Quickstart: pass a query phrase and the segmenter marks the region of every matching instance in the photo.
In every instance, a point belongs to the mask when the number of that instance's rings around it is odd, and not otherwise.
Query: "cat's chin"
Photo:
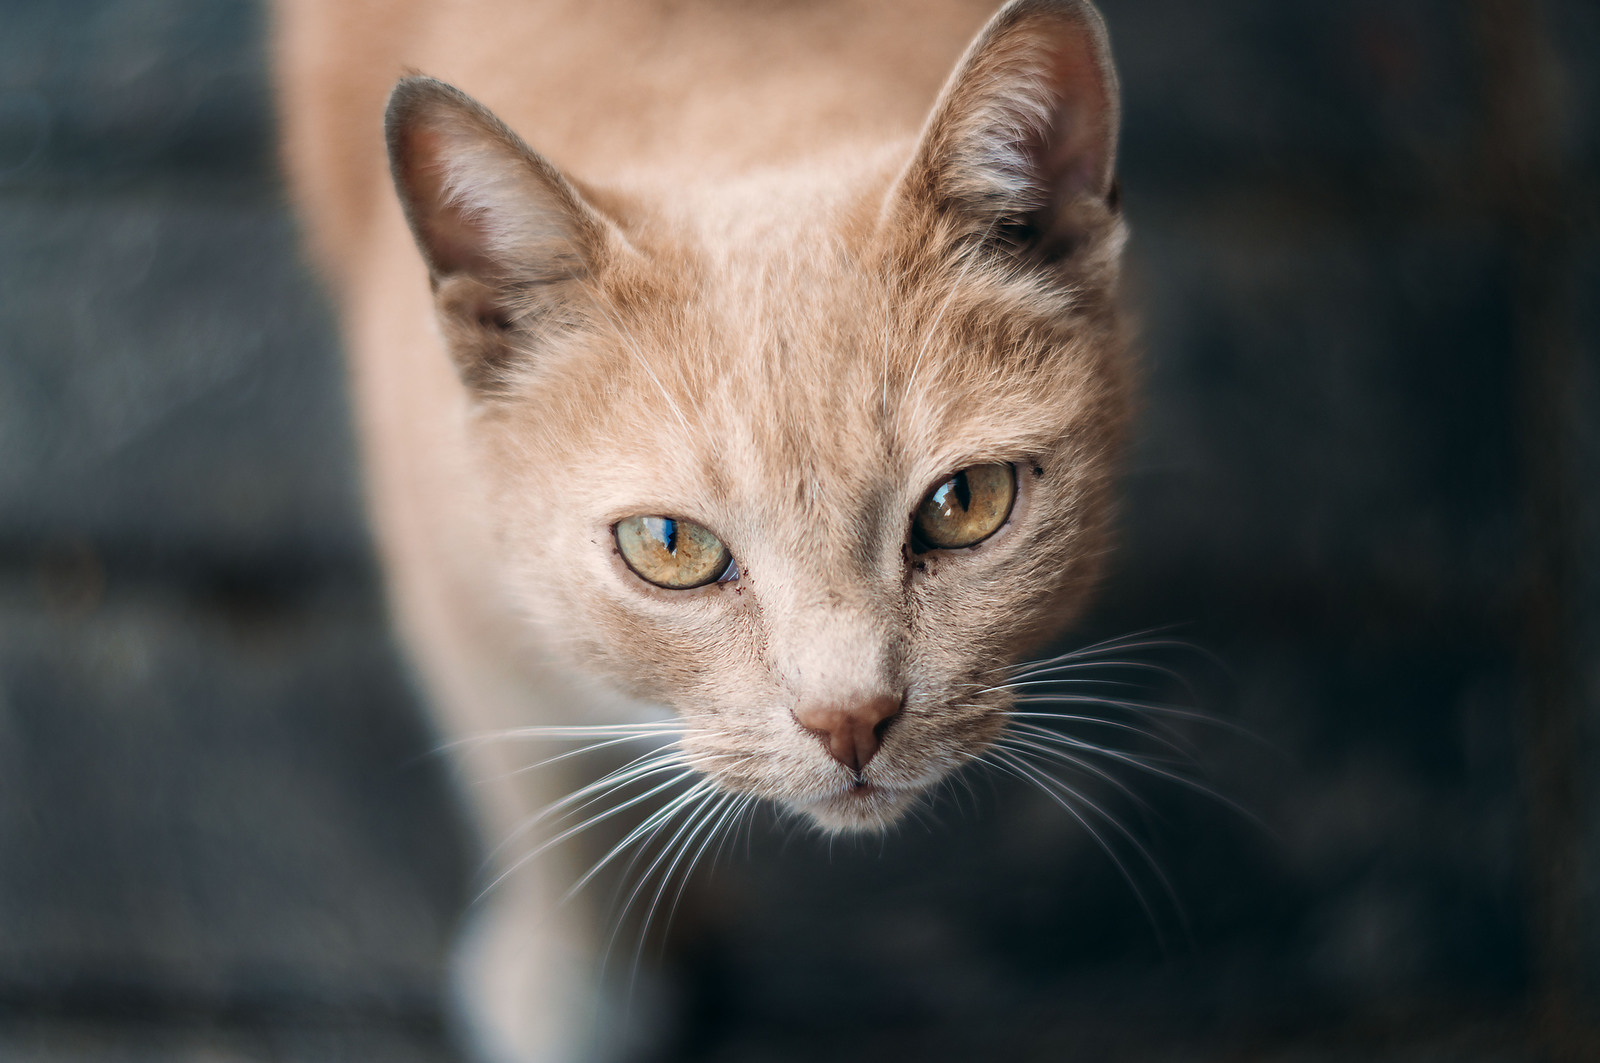
[[[877,786],[852,787],[852,788],[817,798],[790,802],[792,808],[812,820],[819,828],[830,834],[861,833],[878,833],[893,825],[917,801],[919,794],[913,790],[892,790]]]

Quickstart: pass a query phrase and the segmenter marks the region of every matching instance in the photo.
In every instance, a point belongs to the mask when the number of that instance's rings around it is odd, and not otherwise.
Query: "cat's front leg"
[[[517,769],[520,762],[503,743],[469,747],[457,761],[466,777],[477,781],[469,789],[487,840],[493,839],[494,856],[486,872],[487,889],[466,911],[451,960],[450,991],[454,1025],[473,1063],[597,1063],[633,1057],[641,1042],[657,1043],[670,1032],[665,1002],[652,974],[626,962],[632,940],[596,912],[597,898],[605,893],[600,879],[577,891],[573,887],[611,841],[582,836],[551,844],[562,829],[543,822],[542,812],[588,779],[551,765],[539,773]],[[612,968],[628,968],[625,977],[606,969],[607,941],[621,941],[611,955]]]
[[[569,1063],[592,1058],[598,993],[594,941],[591,923],[577,906],[559,904],[562,890],[555,874],[534,862],[509,876],[469,910],[452,959],[451,980],[452,1004],[472,1058],[480,1063]]]

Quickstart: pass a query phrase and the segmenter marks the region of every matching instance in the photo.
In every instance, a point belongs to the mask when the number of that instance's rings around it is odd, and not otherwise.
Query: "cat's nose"
[[[831,756],[852,771],[860,772],[878,751],[883,733],[889,722],[901,709],[904,697],[897,695],[883,695],[864,700],[800,705],[793,712],[801,726],[822,738]]]

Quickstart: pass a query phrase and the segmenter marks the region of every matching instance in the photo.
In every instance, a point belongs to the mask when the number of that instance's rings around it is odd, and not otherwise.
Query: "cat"
[[[700,0],[465,0],[455,3],[280,0],[276,49],[286,169],[313,248],[340,306],[373,517],[397,625],[461,771],[486,845],[514,836],[569,791],[598,800],[617,779],[662,780],[653,801],[703,823],[761,800],[790,810],[826,832],[878,832],[998,739],[1015,694],[997,675],[1080,614],[1103,563],[1117,458],[1127,429],[1131,372],[1116,288],[1125,233],[1115,175],[1120,93],[1102,17],[1086,0],[815,2]],[[528,1061],[576,1057],[594,1025],[595,916],[575,904],[555,909],[582,869],[560,844],[527,861],[499,850],[498,881],[463,933],[454,964],[456,993],[484,1058]],[[599,743],[660,732],[672,743],[599,786],[561,771],[571,760],[529,772],[524,748],[471,737],[564,727]]]

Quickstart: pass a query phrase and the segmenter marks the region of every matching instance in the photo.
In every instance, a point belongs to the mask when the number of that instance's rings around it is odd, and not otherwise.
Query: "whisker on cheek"
[[[661,875],[638,933],[638,944],[635,951],[630,982],[636,977],[651,924],[664,896],[677,876],[679,882],[676,894],[661,931],[665,935],[693,868],[714,838],[719,825],[725,820],[728,809],[738,804],[739,795],[721,794],[715,800],[702,803],[691,820],[692,829],[680,833],[684,838],[679,844],[676,837],[667,847],[667,852],[676,847],[676,853]],[[699,848],[683,863],[685,857],[703,834]],[[648,881],[648,874],[641,881],[641,887]]]
[[[563,896],[562,903],[571,899],[608,866],[637,843],[648,839],[669,823],[681,812],[690,806],[714,793],[714,786],[707,780],[702,779],[691,784],[689,789],[677,795],[646,818],[586,871]]]
[[[1096,661],[1108,654],[1155,650],[1193,653],[1220,665],[1215,657],[1197,645],[1183,640],[1160,637],[1164,632],[1174,630],[1170,626],[1143,630],[1104,640],[1047,658],[995,667],[991,672],[1018,672],[1070,662]]]
[[[689,767],[675,750],[651,752],[554,802],[521,822],[513,830],[496,848],[495,852],[553,816],[564,818],[576,814],[616,789],[671,770]]]
[[[1154,907],[1114,845],[1090,820],[1088,812],[1092,812],[1127,840],[1158,879],[1179,917],[1186,924],[1182,907],[1167,877],[1148,850],[1121,822],[1077,791],[1052,776],[1033,767],[1019,754],[997,750],[987,762],[1037,788],[1065,810],[1090,836],[1107,856],[1133,892],[1161,946],[1166,948],[1166,940]]]
[[[553,847],[628,809],[637,805],[660,793],[693,777],[694,773],[685,768],[668,780],[638,795],[595,815],[543,842],[514,862],[484,888],[478,897],[479,901],[510,876]]]
[[[688,814],[673,834],[667,839],[642,873],[614,916],[614,930],[606,951],[622,928],[623,919],[661,869],[661,885],[647,910],[639,933],[641,947],[660,895],[687,849],[702,828],[709,814],[731,800],[731,796],[709,788],[701,792],[681,810]],[[652,838],[646,838],[637,855],[642,855]],[[676,811],[652,835],[660,832],[671,819],[678,815]],[[628,865],[625,874],[630,874],[637,863],[637,858]]]
[[[1052,736],[1065,738],[1072,742],[1093,745],[1087,739],[1067,735],[1061,730],[1043,726],[1027,721],[1048,720],[1058,728],[1064,724],[1079,724],[1099,730],[1110,730],[1137,736],[1168,750],[1186,761],[1197,762],[1199,750],[1181,734],[1168,727],[1152,730],[1122,721],[1080,714],[1025,712],[1012,711],[1010,729],[1014,731],[1033,730]]]
[[[1206,797],[1229,809],[1270,834],[1271,830],[1259,816],[1243,805],[1203,782],[1127,751],[1099,747],[1045,728],[1034,728],[1030,731],[1042,739],[1125,764]]]
[[[474,733],[439,745],[440,750],[493,742],[535,740],[568,741],[583,738],[603,738],[617,736],[647,737],[653,734],[682,732],[687,728],[683,721],[674,719],[647,722],[589,725],[548,725],[515,727]]]
[[[1153,812],[1153,806],[1126,783],[1105,769],[1097,766],[1087,760],[1047,745],[1015,737],[999,739],[996,745],[1020,754],[1031,753],[1045,757],[1105,781],[1143,809]]]

